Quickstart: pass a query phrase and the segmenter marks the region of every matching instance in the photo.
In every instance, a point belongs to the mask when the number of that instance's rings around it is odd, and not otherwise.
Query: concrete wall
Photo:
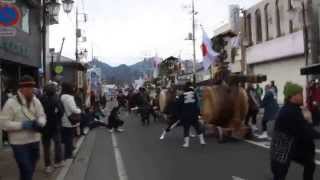
[[[287,81],[291,81],[297,83],[301,85],[306,86],[306,77],[300,75],[300,68],[304,66],[305,65],[305,61],[304,57],[294,57],[296,58],[291,58],[279,61],[276,61],[258,64],[252,65],[251,67],[254,73],[267,75],[268,81],[262,84],[263,87],[272,80],[274,80],[279,89],[278,99],[280,103],[283,103],[284,98],[283,93],[283,88],[285,84]]]

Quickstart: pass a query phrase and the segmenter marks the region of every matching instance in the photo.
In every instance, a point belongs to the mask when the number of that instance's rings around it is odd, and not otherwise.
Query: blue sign
[[[13,26],[17,25],[21,18],[21,16],[19,8],[17,6],[9,4],[4,5],[0,6],[0,26],[8,27],[9,26]]]

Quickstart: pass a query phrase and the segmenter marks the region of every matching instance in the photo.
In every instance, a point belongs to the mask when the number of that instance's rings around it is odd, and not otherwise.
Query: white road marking
[[[263,148],[270,149],[270,146],[267,145],[268,141],[261,142],[257,142],[250,140],[244,140],[245,142],[258,146]],[[320,162],[319,160],[315,160],[316,165],[320,166]],[[320,154],[320,150],[318,149],[316,149],[316,153]]]
[[[56,179],[57,180],[64,180],[66,176],[69,171],[69,169],[70,169],[73,162],[73,159],[69,159],[65,161],[65,165],[61,170],[59,173],[59,174]],[[77,142],[76,147],[75,151],[74,149],[74,154],[77,154],[85,138],[83,135]]]
[[[128,180],[128,178],[124,164],[120,150],[118,146],[118,143],[116,137],[114,133],[111,134],[112,138],[112,143],[113,145],[115,158],[116,162],[117,170],[119,178],[119,180]]]
[[[247,180],[236,176],[232,176],[232,180]]]

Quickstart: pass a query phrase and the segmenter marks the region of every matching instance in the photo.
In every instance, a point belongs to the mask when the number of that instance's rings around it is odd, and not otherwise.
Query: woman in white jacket
[[[80,125],[78,124],[72,124],[69,117],[73,114],[75,114],[80,115],[81,111],[77,106],[74,97],[74,89],[72,85],[68,83],[62,83],[61,101],[64,107],[65,112],[62,118],[62,138],[64,145],[65,148],[64,159],[68,159],[72,158],[72,153],[74,148],[73,143],[74,138],[75,134],[75,128]]]

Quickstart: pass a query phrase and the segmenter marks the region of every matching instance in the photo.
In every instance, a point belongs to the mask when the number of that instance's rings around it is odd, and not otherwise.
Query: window
[[[269,24],[271,24],[271,17],[268,15],[270,14],[269,11],[270,7],[269,9],[269,4],[266,4],[265,7],[264,11],[265,15],[265,28],[266,36],[266,40],[269,40],[270,39],[269,28],[270,27]]]
[[[247,21],[246,26],[247,24],[246,29],[246,35],[248,39],[249,45],[253,44],[252,43],[252,31],[251,26],[252,28],[251,23],[251,14],[248,14],[247,17]]]
[[[25,33],[29,33],[30,29],[29,28],[29,9],[25,6],[24,5],[21,9],[21,27],[22,31],[27,32]]]
[[[289,32],[292,33],[294,32],[293,23],[293,21],[291,19],[289,22]]]
[[[276,0],[276,22],[277,32],[277,36],[280,37],[282,33],[281,30],[281,22],[280,13],[279,0]]]
[[[262,26],[261,17],[261,13],[259,9],[258,10],[257,9],[255,13],[256,23],[256,42],[258,43],[262,42]]]
[[[290,11],[293,7],[292,4],[292,0],[288,0],[288,8]]]

